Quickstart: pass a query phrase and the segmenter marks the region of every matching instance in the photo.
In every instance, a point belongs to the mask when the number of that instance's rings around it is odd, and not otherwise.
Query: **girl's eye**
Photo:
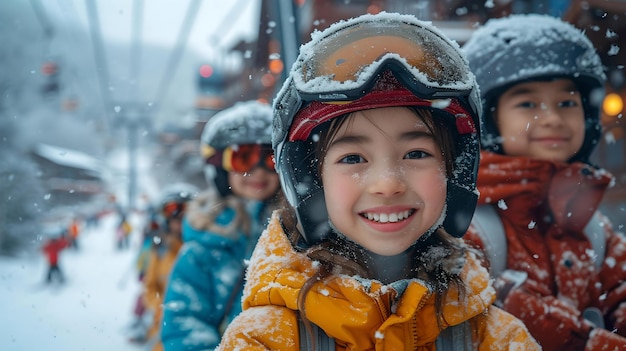
[[[535,108],[537,105],[533,102],[529,101],[525,101],[518,104],[517,106],[521,108]]]
[[[358,155],[354,154],[352,155],[348,155],[339,160],[340,163],[355,164],[365,162],[365,159]]]
[[[576,107],[578,106],[578,102],[574,100],[566,100],[559,103],[559,107]]]
[[[419,159],[428,157],[432,156],[430,154],[424,151],[418,150],[413,150],[415,151],[411,151],[406,154],[405,159]]]

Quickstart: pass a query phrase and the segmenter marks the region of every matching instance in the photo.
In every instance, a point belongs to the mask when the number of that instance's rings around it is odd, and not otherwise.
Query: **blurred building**
[[[51,207],[74,205],[91,201],[106,192],[106,178],[104,165],[102,161],[84,153],[77,151],[45,144],[37,144],[32,149],[31,156],[40,170],[39,176],[46,192]]]

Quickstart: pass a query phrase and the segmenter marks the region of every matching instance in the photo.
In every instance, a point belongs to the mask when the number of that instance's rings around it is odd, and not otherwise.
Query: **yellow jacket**
[[[424,281],[412,280],[386,285],[373,281],[342,275],[333,275],[323,282],[316,283],[308,293],[305,303],[308,319],[326,332],[330,337],[335,338],[336,350],[435,350],[435,341],[440,331],[437,325],[434,298]],[[275,212],[268,228],[259,241],[252,257],[244,293],[243,311],[229,326],[217,350],[274,350],[299,351],[299,331],[297,317],[297,302],[299,293],[306,280],[314,274],[316,264],[305,255],[295,251],[282,230],[278,216]],[[540,349],[523,324],[513,316],[491,305],[495,298],[495,293],[490,284],[488,273],[472,254],[468,254],[466,264],[462,274],[467,284],[467,296],[463,302],[459,302],[455,291],[449,292],[444,309],[446,326],[459,324],[467,320],[471,322],[473,343],[476,350],[536,350]]]
[[[149,262],[143,282],[144,286],[143,300],[146,307],[154,313],[152,323],[147,332],[147,337],[152,338],[156,336],[160,330],[162,318],[162,305],[171,270],[176,260],[178,252],[182,245],[182,241],[173,235],[167,235],[163,247],[151,249]],[[162,350],[160,342],[155,345],[154,350]]]

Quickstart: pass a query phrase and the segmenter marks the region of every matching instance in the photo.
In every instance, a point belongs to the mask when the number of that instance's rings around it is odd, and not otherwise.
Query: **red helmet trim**
[[[434,100],[427,100],[419,98],[407,89],[399,87],[393,90],[378,90],[372,91],[361,98],[350,102],[325,103],[317,101],[313,101],[297,113],[292,124],[288,139],[290,141],[302,141],[307,139],[314,128],[335,117],[361,110],[389,107],[414,106],[420,106],[436,108],[433,104]],[[457,117],[456,123],[457,131],[461,134],[474,133],[478,132],[469,112],[459,103],[457,99],[451,98],[449,103],[443,110]]]

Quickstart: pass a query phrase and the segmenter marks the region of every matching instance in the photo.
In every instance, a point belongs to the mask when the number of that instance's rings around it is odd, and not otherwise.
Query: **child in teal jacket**
[[[238,104],[217,114],[205,125],[201,141],[202,155],[207,165],[205,171],[207,181],[215,187],[203,193],[190,203],[183,224],[183,245],[170,277],[164,300],[164,315],[161,337],[165,350],[208,350],[216,347],[226,326],[241,310],[241,299],[246,263],[272,211],[276,208],[280,197],[279,178],[274,169],[271,135],[272,110],[270,106],[257,102],[247,102]]]

